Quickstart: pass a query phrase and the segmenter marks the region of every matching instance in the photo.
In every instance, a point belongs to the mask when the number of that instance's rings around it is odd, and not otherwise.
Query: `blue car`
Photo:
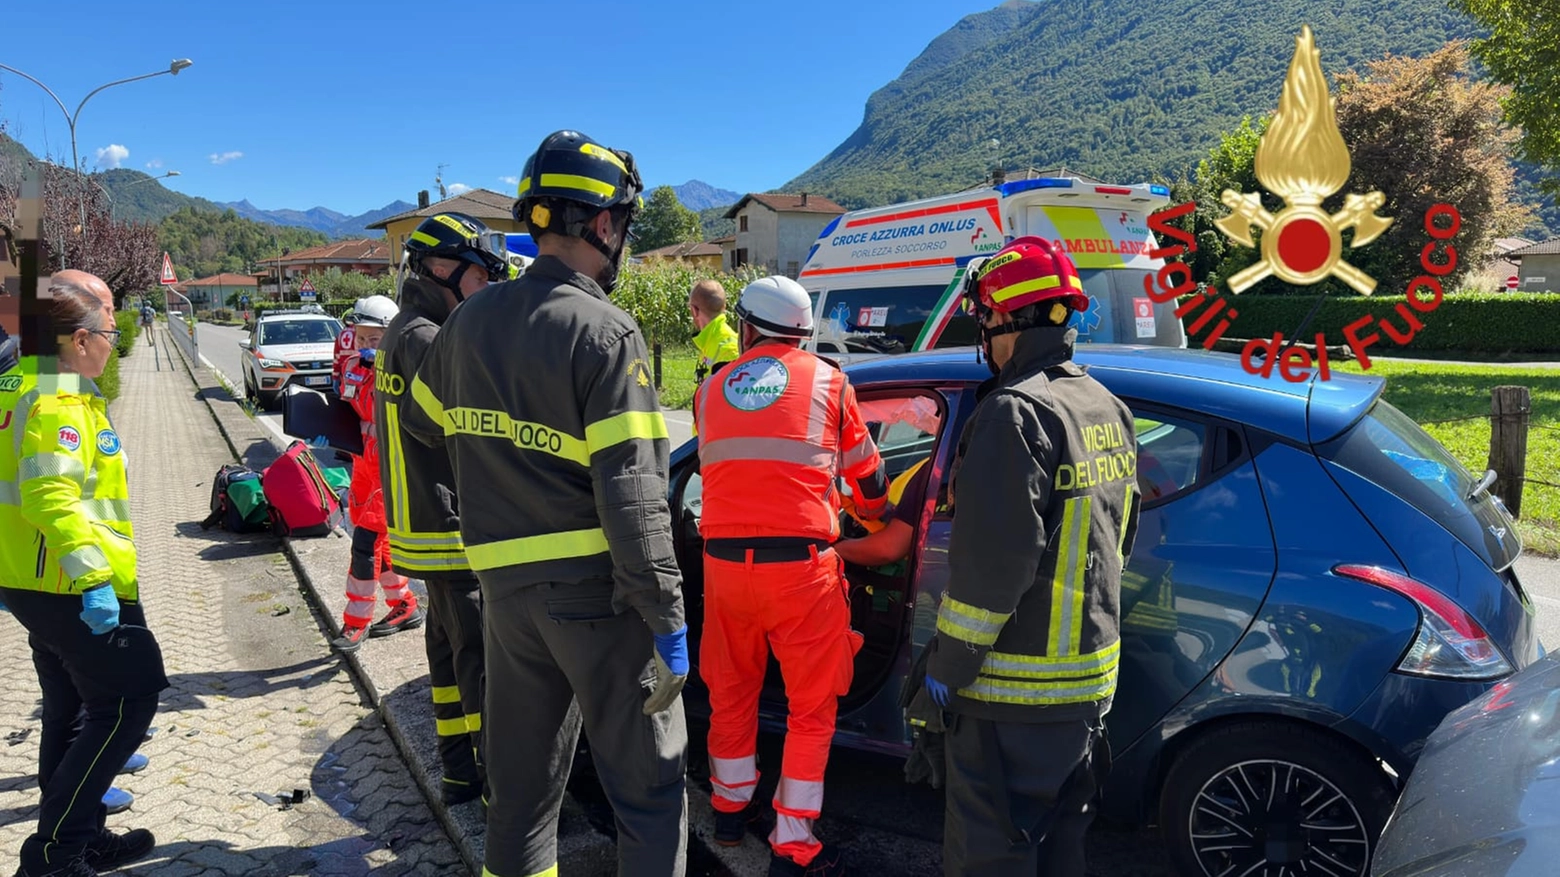
[[[1102,814],[1118,822],[1159,825],[1179,872],[1189,875],[1294,874],[1363,875],[1404,778],[1440,719],[1539,657],[1533,605],[1512,568],[1522,546],[1512,519],[1487,486],[1400,411],[1381,399],[1383,379],[1341,374],[1300,384],[1249,375],[1235,356],[1187,349],[1091,345],[1078,347],[1076,359],[1134,410],[1139,448],[1137,479],[1144,498],[1140,528],[1122,586],[1122,652],[1119,690],[1106,723],[1115,765],[1103,792]],[[905,754],[910,740],[898,701],[913,656],[934,634],[937,605],[948,579],[947,548],[951,526],[946,483],[955,444],[989,369],[965,348],[866,360],[846,368],[886,462],[896,498],[922,509],[910,558],[884,567],[849,567],[853,626],[865,635],[850,693],[842,699],[836,742],[843,747]],[[671,505],[695,659],[703,611],[698,458],[692,440],[672,454]],[[784,729],[781,677],[772,662],[761,716],[769,729]]]

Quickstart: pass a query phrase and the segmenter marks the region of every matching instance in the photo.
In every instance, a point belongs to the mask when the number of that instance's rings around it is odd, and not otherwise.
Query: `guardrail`
[[[169,318],[168,323],[169,333],[176,341],[187,355],[192,363],[199,363],[197,332],[197,322],[192,302],[181,293],[167,289]],[[179,317],[174,317],[174,311],[177,306]],[[176,306],[174,297],[183,302]]]

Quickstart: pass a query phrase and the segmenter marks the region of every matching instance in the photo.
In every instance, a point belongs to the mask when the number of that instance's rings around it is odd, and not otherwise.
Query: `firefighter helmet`
[[[469,263],[486,274],[489,282],[498,282],[508,278],[507,249],[499,249],[501,234],[492,231],[482,222],[465,214],[456,212],[442,212],[429,217],[419,224],[405,242],[407,265],[412,272],[425,279],[435,279],[423,267],[424,259],[431,257],[440,257]]]
[[[1071,259],[1051,242],[1038,237],[1026,236],[1013,241],[977,268],[972,288],[967,289],[966,307],[978,313],[989,310],[1005,313],[1012,313],[1027,306],[1054,299],[1071,310],[1082,311],[1088,309],[1088,298],[1077,270]],[[1051,322],[1058,323],[1066,318],[1051,314]]]
[[[604,209],[627,208],[631,218],[642,206],[643,185],[632,155],[626,151],[609,149],[577,131],[561,130],[548,136],[526,163],[519,181],[513,217],[531,229],[532,233],[558,233],[580,237],[584,224]]]

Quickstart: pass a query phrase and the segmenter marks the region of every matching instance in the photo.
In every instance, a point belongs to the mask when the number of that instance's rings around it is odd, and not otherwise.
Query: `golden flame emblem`
[[[1383,193],[1349,194],[1341,211],[1328,215],[1319,205],[1347,182],[1352,161],[1336,124],[1334,103],[1320,65],[1312,31],[1307,24],[1298,38],[1275,116],[1262,137],[1255,155],[1255,175],[1267,190],[1284,199],[1286,205],[1276,216],[1265,210],[1258,194],[1226,189],[1220,199],[1233,212],[1214,223],[1229,239],[1247,247],[1255,247],[1250,228],[1261,228],[1260,261],[1230,277],[1228,287],[1238,294],[1270,275],[1292,284],[1309,285],[1333,275],[1366,296],[1377,286],[1375,280],[1342,258],[1341,231],[1354,228],[1352,247],[1362,247],[1381,235],[1394,220],[1374,214],[1386,202]]]

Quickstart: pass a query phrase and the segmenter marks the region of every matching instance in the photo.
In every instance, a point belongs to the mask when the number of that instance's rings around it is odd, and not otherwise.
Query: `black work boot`
[[[733,847],[740,845],[747,834],[747,825],[754,817],[756,810],[750,805],[741,811],[729,812],[715,811],[714,841],[721,846]]]
[[[118,835],[106,829],[95,840],[89,843],[83,855],[83,860],[97,872],[106,872],[146,857],[152,852],[156,844],[153,834],[145,829],[134,829]]]

